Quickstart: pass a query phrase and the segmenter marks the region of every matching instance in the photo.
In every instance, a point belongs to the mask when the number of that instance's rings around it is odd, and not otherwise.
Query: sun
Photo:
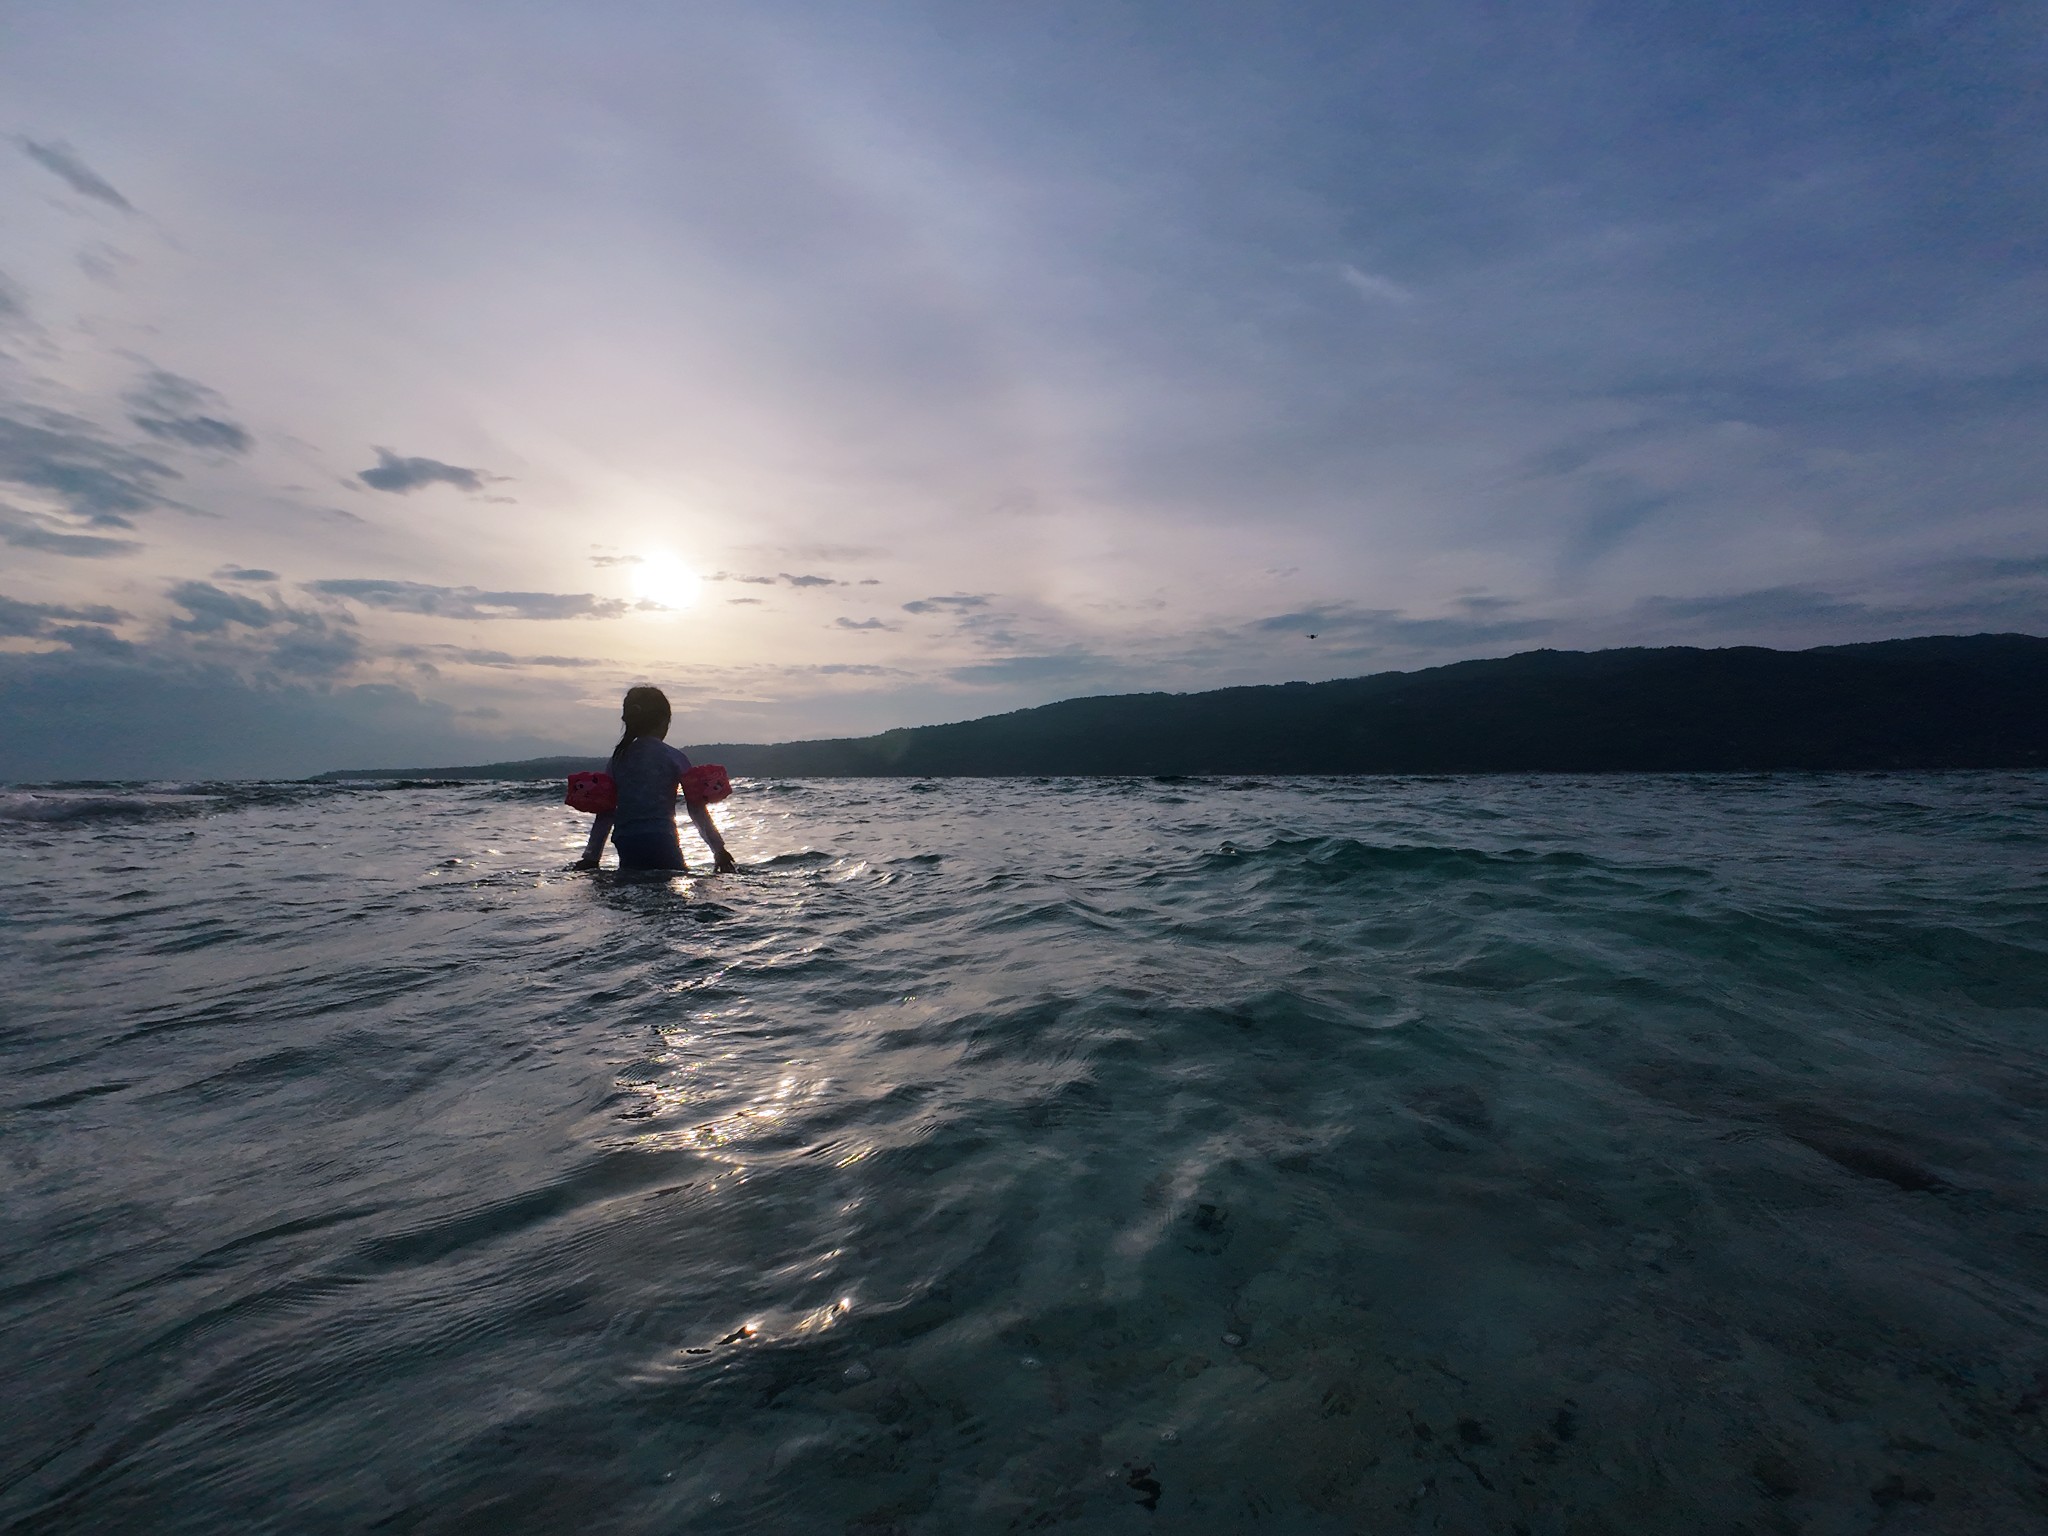
[[[663,609],[677,610],[689,608],[697,599],[701,578],[673,556],[665,553],[654,553],[644,556],[633,568],[633,584],[636,596],[643,602]]]

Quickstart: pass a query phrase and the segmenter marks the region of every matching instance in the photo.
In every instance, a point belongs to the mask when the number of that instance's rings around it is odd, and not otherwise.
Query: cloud
[[[901,669],[881,665],[833,663],[812,666],[803,670],[824,675],[879,676],[907,676]]]
[[[1743,628],[1760,624],[1804,623],[1818,620],[1863,619],[1871,614],[1869,605],[1802,586],[1781,586],[1728,594],[1688,598],[1650,596],[1635,604],[1637,613],[1653,620],[1703,622],[1714,627]]]
[[[75,192],[131,214],[137,210],[115,188],[87,166],[70,147],[59,141],[44,142],[24,137],[17,141],[29,157],[68,184]]]
[[[847,584],[825,575],[781,572],[774,576],[741,574],[725,571],[719,571],[704,579],[714,582],[735,582],[754,585],[773,585],[779,582],[797,588],[811,588],[838,586]]]
[[[245,582],[263,582],[279,580],[279,572],[259,568],[224,567],[214,573],[217,578]]]
[[[748,597],[726,599],[727,605],[740,605],[761,606],[765,604],[763,599]]]
[[[835,627],[840,629],[863,631],[891,630],[897,627],[878,618],[870,618],[858,621],[843,616],[835,619]]]
[[[279,612],[254,599],[225,591],[207,582],[186,581],[173,585],[168,594],[172,601],[187,610],[189,618],[173,621],[173,628],[198,633],[213,633],[231,623],[253,628],[266,628],[283,617]]]
[[[1415,294],[1407,288],[1387,278],[1361,269],[1353,264],[1346,263],[1339,266],[1338,273],[1343,282],[1354,291],[1367,298],[1378,302],[1405,305],[1415,302]]]
[[[1555,622],[1539,618],[1456,616],[1413,618],[1398,610],[1355,608],[1344,604],[1272,615],[1249,626],[1254,632],[1271,635],[1314,635],[1320,640],[1333,642],[1332,648],[1393,646],[1422,649],[1453,649],[1496,646],[1504,642],[1532,639],[1554,633]],[[1482,600],[1486,611],[1499,612],[1506,600]]]
[[[47,632],[47,637],[59,641],[75,654],[111,658],[127,658],[139,654],[140,648],[133,643],[119,637],[110,629],[89,625],[56,626]]]
[[[337,627],[328,615],[227,591],[205,581],[189,580],[173,583],[166,594],[187,616],[171,620],[153,644],[166,657],[188,654],[213,665],[231,667],[242,675],[332,678],[353,668],[367,657],[366,645],[350,628]]]
[[[1800,645],[1918,634],[2000,631],[2039,633],[2048,627],[2048,589],[2034,580],[2045,563],[2021,558],[1941,562],[1922,569],[1951,571],[1956,582],[1945,589],[1918,587],[1911,596],[1849,596],[1805,585],[1787,585],[1692,597],[1653,596],[1639,600],[1622,617],[1632,636],[1662,632],[1690,642],[1753,643]]]
[[[422,457],[398,457],[386,448],[377,447],[379,462],[371,468],[358,473],[357,478],[371,488],[388,493],[405,494],[427,485],[444,482],[466,491],[477,492],[483,489],[485,474],[481,471]]]
[[[331,579],[307,583],[307,589],[322,595],[343,598],[382,610],[456,619],[529,619],[614,618],[626,612],[630,605],[623,600],[599,598],[593,595],[511,591],[486,591],[467,586],[453,587],[390,579]]]
[[[49,518],[28,518],[0,513],[0,540],[11,546],[72,558],[99,559],[130,555],[144,548],[139,541],[75,532]]]
[[[0,714],[10,725],[0,736],[0,780],[297,777],[336,767],[378,767],[516,758],[563,750],[561,742],[537,736],[487,737],[463,729],[454,709],[384,682],[349,686],[288,678],[252,679],[225,665],[164,659],[144,649],[95,651],[75,644],[71,650],[33,655],[0,655]]]
[[[1649,488],[1631,476],[1617,474],[1594,476],[1588,485],[1588,501],[1581,526],[1566,544],[1563,559],[1566,570],[1583,570],[1620,546],[1630,535],[1656,515],[1672,506],[1674,499],[1670,494]]]
[[[259,668],[280,672],[293,676],[327,678],[349,670],[365,658],[365,648],[360,638],[350,631],[332,628],[318,615],[293,612],[286,616],[290,627],[273,639],[267,650],[253,660]]]
[[[1113,667],[1108,658],[1078,650],[1052,654],[1014,656],[950,669],[946,675],[955,682],[973,685],[1039,684],[1074,681],[1099,675]]]
[[[75,257],[76,267],[95,282],[110,288],[119,289],[124,271],[134,264],[134,258],[111,244],[101,242],[78,252]]]
[[[0,596],[0,636],[19,638],[42,638],[52,635],[58,620],[99,625],[112,625],[129,617],[125,612],[103,605],[83,605],[41,604]]]
[[[359,664],[366,650],[355,634],[336,628],[321,614],[267,605],[198,580],[174,584],[167,594],[188,616],[172,620],[143,648],[115,635],[109,627],[131,616],[107,605],[45,605],[0,598],[0,635],[56,641],[75,652],[111,657],[148,653],[156,665],[175,666],[181,657],[253,677],[331,678]]]
[[[393,649],[392,656],[408,660],[427,660],[436,658],[477,666],[502,669],[537,667],[553,669],[581,669],[603,665],[594,659],[554,655],[516,656],[502,651],[443,645],[409,645]]]
[[[209,451],[232,455],[246,454],[254,445],[254,438],[244,427],[224,416],[205,412],[226,405],[217,393],[194,381],[159,369],[153,370],[123,398],[133,408],[129,420],[151,436]]]
[[[0,481],[57,501],[74,515],[95,526],[130,527],[133,515],[178,504],[164,492],[161,482],[180,478],[172,467],[113,442],[89,422],[68,414],[30,409],[14,417],[0,416]]]
[[[2004,581],[2048,576],[2048,555],[2030,556],[2000,556],[1952,558],[1929,563],[1920,568],[1920,575],[1956,580],[1977,581]]]
[[[947,611],[959,611],[987,607],[989,596],[972,594],[957,594],[950,596],[936,596],[902,604],[902,611],[918,615]]]
[[[1153,6],[1131,32],[1103,9],[1052,31],[987,7],[938,40],[885,6],[856,39],[770,6],[745,63],[687,45],[686,7],[610,7],[578,35],[615,66],[592,76],[518,7],[492,33],[505,59],[554,58],[514,110],[481,79],[448,78],[438,107],[389,65],[407,54],[398,32],[315,78],[260,28],[179,58],[202,73],[152,156],[215,168],[219,198],[175,210],[201,264],[167,253],[144,218],[94,214],[45,162],[13,161],[24,227],[1,264],[22,281],[36,327],[0,330],[34,396],[111,430],[43,476],[1,484],[0,560],[69,586],[3,585],[48,602],[131,601],[101,577],[206,575],[237,542],[294,568],[276,588],[213,570],[216,589],[356,617],[371,649],[435,636],[496,646],[585,643],[625,668],[654,666],[717,616],[584,632],[418,622],[411,613],[519,619],[537,598],[592,617],[568,569],[579,541],[615,597],[659,528],[700,521],[702,561],[747,560],[739,624],[771,670],[927,641],[901,693],[831,717],[878,725],[958,706],[945,667],[1002,663],[1023,703],[1058,694],[1069,646],[1113,654],[1186,688],[1342,670],[1376,647],[1404,666],[1539,644],[1715,640],[1744,624],[1874,626],[1947,580],[1915,571],[1934,551],[2032,553],[2048,404],[2029,163],[1957,178],[2033,101],[2023,51],[1997,48],[1999,7],[1961,8],[1940,48],[1899,48],[1911,25],[1856,13],[1823,35],[1743,9],[1705,32],[1672,7],[1577,47],[1564,9],[1532,13],[1533,75],[1461,45],[1475,7],[1399,15],[1338,7],[1208,18],[1160,74]],[[464,497],[519,564],[439,565],[435,549],[316,508],[344,479],[370,517]],[[113,98],[82,86],[69,118],[11,125],[83,145],[168,218],[172,202],[127,156]],[[587,693],[585,672],[444,659],[471,703]],[[306,89],[292,143],[235,130],[233,80],[285,73]],[[364,258],[392,230],[491,280],[487,302],[452,302],[410,264]],[[110,296],[72,268],[82,233],[149,250]],[[765,671],[742,690],[779,735],[820,729],[811,704]],[[222,621],[146,641],[259,652],[298,626]],[[599,90],[619,175],[590,178],[561,157]],[[1803,585],[1832,610],[1662,607],[1767,584]],[[229,395],[146,407],[118,400],[154,364]],[[301,323],[285,329],[246,290],[252,271],[295,272]],[[101,83],[147,66],[154,33],[116,28],[102,36]],[[551,506],[481,507],[495,467],[548,484]],[[281,223],[259,205],[283,163],[324,194]],[[297,582],[353,566],[414,584],[316,596]],[[512,601],[446,581],[464,568],[562,588]],[[902,633],[849,646],[829,609],[851,599]],[[838,594],[822,564],[890,569],[891,594]],[[222,515],[201,529],[138,510],[175,496]],[[908,177],[889,144],[913,121],[928,153]],[[43,36],[21,69],[82,67]],[[495,461],[475,468],[400,455],[432,445]],[[844,88],[823,98],[801,83],[822,56]],[[294,336],[343,337],[295,371]],[[666,360],[630,367],[532,364],[589,358]],[[475,436],[478,411],[528,442]],[[675,143],[720,143],[730,154],[676,158]],[[1482,581],[1524,607],[1458,597]],[[573,305],[555,302],[568,269],[586,273]],[[293,493],[256,465],[321,482]],[[1044,508],[1021,528],[989,508]],[[1104,178],[1148,196],[1101,199]]]

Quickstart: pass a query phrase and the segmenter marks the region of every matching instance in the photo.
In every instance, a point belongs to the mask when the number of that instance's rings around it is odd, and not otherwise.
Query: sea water
[[[585,825],[551,785],[114,785],[12,790],[1,799],[0,1526],[10,1531],[779,1532],[2031,1532],[2048,1530],[2048,775],[746,782],[719,811],[745,874],[654,878],[571,872]]]

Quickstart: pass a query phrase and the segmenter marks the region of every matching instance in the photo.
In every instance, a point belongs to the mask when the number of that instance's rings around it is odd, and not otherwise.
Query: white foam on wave
[[[211,795],[45,791],[0,791],[0,821],[46,823],[109,819],[140,819],[164,816],[184,816],[202,813],[221,797]]]

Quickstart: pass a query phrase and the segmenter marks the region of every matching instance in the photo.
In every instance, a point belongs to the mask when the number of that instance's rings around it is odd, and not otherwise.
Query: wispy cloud
[[[103,559],[132,555],[144,547],[136,540],[80,532],[50,518],[0,512],[0,540],[14,547],[78,559]]]
[[[1486,617],[1476,614],[1412,617],[1400,610],[1359,608],[1344,603],[1274,615],[1254,622],[1250,627],[1256,633],[1272,636],[1292,635],[1325,643],[1326,648],[1369,647],[1458,650],[1499,647],[1504,644],[1540,638],[1556,632],[1556,621],[1538,617]]]
[[[103,604],[38,604],[0,597],[0,635],[51,641],[77,656],[142,663],[168,671],[199,664],[246,679],[334,679],[360,666],[368,653],[358,634],[322,614],[230,593],[204,581],[174,582],[165,594],[184,616],[147,622],[136,641],[116,633],[115,626],[134,627],[138,621],[128,612]]]
[[[224,400],[214,391],[189,379],[161,370],[153,370],[125,397],[132,410],[130,421],[155,438],[232,456],[246,454],[254,445],[254,439],[247,429],[223,415]]]
[[[1650,486],[1627,474],[1597,475],[1584,484],[1582,491],[1584,509],[1578,526],[1565,543],[1560,561],[1567,572],[1582,572],[1621,546],[1629,537],[1672,507],[1675,499],[1671,493]]]
[[[13,416],[0,415],[0,481],[59,505],[93,526],[128,528],[134,515],[176,505],[164,485],[180,476],[167,464],[114,442],[91,422],[67,413],[23,407]]]
[[[232,623],[252,628],[265,628],[281,620],[282,614],[258,600],[228,592],[204,581],[186,581],[173,585],[168,594],[172,601],[187,610],[188,618],[174,622],[174,627],[197,633],[215,632]]]
[[[135,213],[133,205],[107,181],[95,172],[66,144],[56,141],[41,141],[25,137],[17,141],[31,159],[62,180],[79,194],[128,213]]]
[[[378,463],[366,470],[359,472],[356,478],[373,489],[387,493],[404,494],[435,484],[447,484],[468,492],[483,491],[486,477],[483,471],[423,457],[400,457],[387,448],[377,447]]]
[[[332,767],[463,762],[526,756],[557,748],[557,742],[530,732],[494,737],[475,735],[459,720],[486,718],[487,705],[461,711],[386,681],[347,684],[306,644],[296,658],[314,670],[273,669],[254,678],[223,662],[168,657],[122,643],[103,628],[91,635],[76,634],[63,649],[39,655],[0,655],[0,688],[9,700],[9,730],[0,733],[0,779],[26,780],[61,777],[300,776]],[[120,721],[121,729],[102,733],[78,730],[78,720]]]
[[[443,586],[402,580],[345,578],[307,582],[306,589],[321,595],[346,599],[376,609],[452,619],[545,619],[614,618],[628,611],[630,605],[623,600],[600,598],[588,593],[572,594],[519,591],[488,591],[469,586]]]
[[[1392,280],[1349,263],[1345,263],[1338,266],[1338,275],[1349,288],[1364,297],[1375,302],[1404,306],[1414,303],[1416,296],[1411,290]]]
[[[1114,664],[1106,657],[1080,650],[1050,654],[1010,656],[953,668],[945,674],[953,681],[973,686],[995,686],[1058,684],[1073,684],[1101,677],[1114,669]]]
[[[535,667],[554,670],[567,669],[585,669],[602,666],[597,659],[552,655],[516,655],[499,650],[471,648],[448,645],[408,645],[394,648],[390,654],[400,659],[456,662],[473,666],[513,670]]]
[[[369,650],[349,619],[294,607],[275,597],[267,601],[224,590],[206,581],[188,580],[174,583],[166,594],[187,616],[171,620],[158,642],[185,641],[192,657],[235,669],[239,675],[332,680],[352,671],[367,659]],[[176,646],[170,646],[165,660],[175,659]]]
[[[18,638],[38,638],[49,634],[58,623],[67,622],[113,626],[129,616],[123,612],[106,605],[80,605],[42,604],[0,596],[0,635]]]
[[[1860,618],[1870,612],[1869,605],[1804,586],[1781,586],[1736,593],[1684,598],[1653,596],[1641,600],[1635,607],[1643,616],[1662,621],[1703,621],[1716,628],[1724,626],[1744,629],[1760,624]]]
[[[315,678],[335,678],[353,671],[365,659],[367,647],[356,633],[330,625],[316,615],[294,614],[287,628],[276,636],[260,660],[264,669],[290,677]]]
[[[714,582],[734,582],[753,585],[774,585],[779,583],[800,589],[820,588],[847,585],[838,579],[825,575],[782,572],[772,576],[737,573],[721,570],[705,579]]]
[[[1664,642],[1723,644],[1736,642],[1799,646],[1888,636],[2005,631],[2039,633],[2048,630],[2048,586],[2025,569],[2048,562],[1994,560],[1981,562],[1939,562],[1949,568],[1949,580],[1908,591],[1832,591],[1812,585],[1786,585],[1688,597],[1650,596],[1635,603],[1622,621],[1635,637],[1653,637]]]
[[[1514,48],[1471,48],[1499,27],[1480,0],[1413,8],[1214,8],[1192,29],[1160,6],[1078,8],[1056,29],[1017,8],[969,7],[937,34],[909,8],[750,7],[742,45],[712,6],[596,6],[567,33],[539,7],[494,10],[490,70],[441,72],[427,93],[404,67],[474,43],[436,8],[345,7],[315,68],[292,19],[207,31],[190,0],[164,0],[152,26],[96,28],[59,5],[0,51],[0,76],[64,112],[0,152],[12,199],[0,313],[0,584],[46,604],[134,608],[119,626],[52,617],[15,652],[130,645],[239,675],[431,685],[451,705],[601,737],[612,671],[700,679],[717,719],[780,735],[876,727],[1108,686],[1187,688],[1422,665],[1536,645],[1838,641],[1911,628],[2029,627],[2042,609],[2040,486],[2048,481],[2048,294],[2036,259],[2039,73],[1999,5],[1944,9],[1937,47],[1914,8],[1848,8],[1817,31],[1759,9],[1650,8],[1591,39],[1569,6],[1518,11]],[[686,619],[641,621],[628,581],[659,548],[718,573]],[[248,79],[291,95],[290,138],[250,130]],[[135,138],[135,80],[183,103]],[[905,669],[886,678],[810,669],[871,650]],[[603,175],[584,156],[593,112],[604,118]],[[164,590],[197,575],[232,602]],[[629,619],[524,631],[524,619]],[[383,578],[298,585],[350,569]]]
[[[949,596],[937,596],[912,601],[902,605],[902,612],[920,615],[945,612],[956,612],[986,608],[990,600],[989,596],[978,594],[957,594]]]

